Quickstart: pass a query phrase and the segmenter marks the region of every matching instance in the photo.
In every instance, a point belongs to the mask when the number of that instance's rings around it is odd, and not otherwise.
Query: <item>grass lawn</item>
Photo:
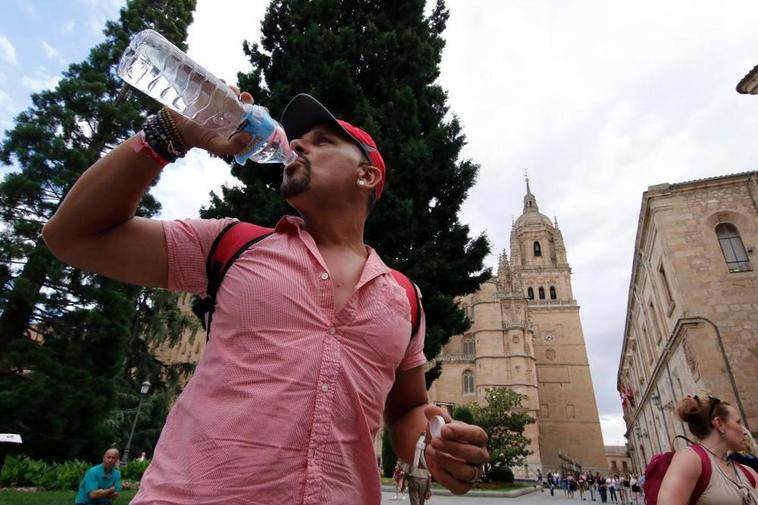
[[[77,493],[73,491],[21,491],[6,489],[0,489],[0,505],[73,505]],[[119,497],[114,503],[118,505],[125,505],[136,495],[136,490],[124,490]]]

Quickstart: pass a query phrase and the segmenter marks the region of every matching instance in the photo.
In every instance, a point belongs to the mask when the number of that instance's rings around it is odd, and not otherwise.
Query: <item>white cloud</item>
[[[603,434],[604,445],[625,445],[626,441],[624,434],[626,431],[626,426],[622,416],[618,415],[613,416],[601,416],[600,421]]]
[[[92,33],[96,35],[100,35],[105,27],[106,20],[113,20],[117,19],[120,9],[125,5],[125,0],[78,0],[83,6],[85,11],[89,13],[87,24]]]
[[[178,219],[198,217],[200,207],[209,205],[210,200],[210,192],[214,191],[220,195],[222,185],[236,185],[240,182],[231,175],[229,165],[217,158],[212,158],[206,152],[194,149],[183,159],[165,168],[157,185],[153,190],[153,194],[161,203],[163,207],[161,215],[161,219]]]
[[[15,65],[17,61],[16,58],[16,51],[15,47],[8,38],[1,34],[0,35],[0,62],[4,62],[11,65]]]
[[[73,20],[69,20],[63,24],[61,28],[64,33],[68,33],[74,30],[76,24]]]
[[[242,51],[243,38],[247,38],[252,42],[258,42],[260,36],[259,25],[268,4],[267,2],[251,2],[243,0],[228,0],[224,5],[224,9],[219,9],[217,3],[211,0],[198,0],[193,22],[188,31],[188,55],[218,77],[235,84],[237,72],[249,72],[252,67]],[[234,12],[235,16],[229,16],[229,12]],[[224,26],[224,30],[219,30],[219,26]]]
[[[14,111],[15,107],[13,101],[9,95],[4,91],[0,88],[0,109],[4,109],[10,112]]]
[[[35,92],[54,88],[60,80],[60,76],[46,76],[39,78],[32,78],[28,76],[24,76],[22,80],[22,84],[28,89],[33,92]]]
[[[61,64],[65,63],[59,52],[56,48],[47,43],[46,41],[42,40],[41,43],[44,51],[47,58],[53,59]]]

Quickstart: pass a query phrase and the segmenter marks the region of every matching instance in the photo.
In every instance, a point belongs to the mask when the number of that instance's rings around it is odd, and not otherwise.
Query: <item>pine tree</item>
[[[245,43],[244,48],[255,70],[238,76],[240,89],[251,91],[258,101],[273,111],[282,111],[289,99],[300,92],[308,92],[330,108],[332,112],[369,131],[376,140],[389,167],[387,188],[367,224],[366,239],[390,266],[404,272],[421,287],[427,320],[425,355],[432,360],[452,335],[463,333],[471,324],[453,301],[456,296],[474,291],[491,273],[482,266],[490,247],[485,236],[469,238],[469,228],[458,221],[459,209],[476,177],[478,166],[471,161],[458,159],[465,140],[458,118],[447,118],[446,93],[436,82],[444,41],[442,36],[449,14],[441,0],[427,18],[424,13],[425,0],[273,0],[262,23],[262,45]],[[232,169],[244,187],[224,187],[221,197],[214,195],[210,206],[201,213],[204,217],[232,216],[270,226],[285,212],[293,213],[278,195],[281,172],[251,163]],[[439,365],[427,372],[427,385],[442,373]]]
[[[68,267],[54,259],[41,239],[41,229],[80,174],[103,154],[139,130],[146,112],[157,110],[157,104],[137,95],[128,101],[129,92],[116,75],[117,64],[132,35],[146,28],[154,28],[183,49],[196,0],[131,0],[122,8],[118,22],[108,22],[105,29],[106,40],[91,50],[87,60],[70,66],[55,89],[32,95],[33,107],[20,114],[0,147],[0,161],[14,169],[0,184],[0,217],[4,225],[0,234],[1,281],[0,303],[0,431],[19,432],[25,437],[24,451],[33,456],[58,458],[99,457],[105,444],[120,443],[117,430],[104,421],[116,406],[116,393],[131,370],[125,354],[142,290]],[[151,216],[161,207],[149,194],[145,196],[137,213]]]

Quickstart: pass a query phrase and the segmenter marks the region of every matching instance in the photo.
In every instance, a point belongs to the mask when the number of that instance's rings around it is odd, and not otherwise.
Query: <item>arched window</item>
[[[534,291],[532,287],[529,287],[527,291],[527,297],[529,300],[533,300],[534,298]]]
[[[540,300],[544,300],[545,298],[545,291],[543,287],[539,287],[539,298]]]
[[[534,252],[534,256],[537,257],[541,257],[542,255],[541,246],[539,242],[537,241],[535,241],[533,245]]]
[[[557,298],[557,294],[556,290],[554,286],[552,286],[548,289],[550,289],[550,299],[552,300],[556,300]]]
[[[469,337],[464,339],[463,344],[463,354],[466,356],[475,356],[475,342],[474,338]]]
[[[474,377],[474,373],[471,371],[465,371],[463,374],[463,395],[470,395],[475,393]]]
[[[750,271],[751,267],[749,259],[740,235],[736,227],[730,223],[720,223],[715,229],[726,263],[730,272],[737,272]]]

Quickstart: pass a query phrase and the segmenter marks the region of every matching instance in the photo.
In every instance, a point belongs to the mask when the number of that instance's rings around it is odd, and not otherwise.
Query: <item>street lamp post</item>
[[[125,464],[128,462],[130,448],[133,436],[140,411],[144,398],[147,394],[152,384],[146,379],[141,385],[140,394],[140,399],[133,423],[131,429],[127,444],[125,448],[122,460],[122,463]]]

